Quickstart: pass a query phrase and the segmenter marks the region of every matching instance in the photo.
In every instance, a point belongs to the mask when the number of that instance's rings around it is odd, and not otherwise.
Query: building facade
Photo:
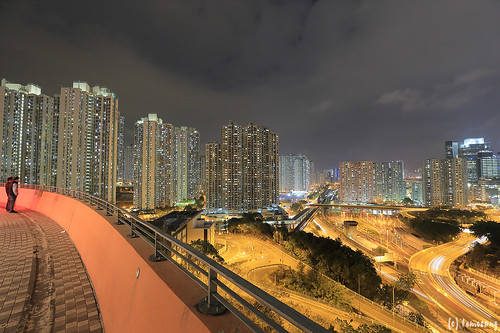
[[[422,187],[423,205],[428,206],[436,206],[441,205],[465,207],[468,203],[467,160],[464,158],[453,158],[449,159],[428,159],[423,161]]]
[[[311,166],[312,162],[304,155],[288,154],[290,155],[279,155],[280,162],[279,166],[280,174],[280,192],[299,191],[308,191],[311,185]]]
[[[41,95],[41,88],[32,84],[24,86],[3,81],[0,90],[1,97],[0,106],[1,114],[0,124],[2,139],[1,155],[3,159],[0,163],[3,174],[19,176],[22,183],[38,184],[62,187],[89,193],[111,202],[115,202],[117,155],[118,118],[119,120],[118,101],[114,93],[105,88],[97,86],[91,88],[86,82],[74,82],[72,87],[62,87],[60,93],[53,96]]]
[[[182,126],[180,127],[175,127],[174,134],[174,144],[173,181],[176,201],[184,201],[195,197],[199,195],[201,190],[201,177],[200,154],[200,138],[199,133],[196,129],[189,127]]]
[[[263,208],[278,204],[279,186],[279,150],[278,135],[266,128],[253,124],[242,126],[231,123],[222,127],[222,140],[220,146],[220,173],[218,167],[218,143],[209,143],[206,148],[206,180],[207,208],[213,211],[221,211],[232,213],[259,211]],[[215,184],[220,184],[221,192],[215,191]],[[220,181],[216,177],[220,177]]]
[[[375,162],[374,166],[375,180],[375,200],[379,202],[389,202],[400,203],[406,196],[406,187],[404,181],[404,166],[403,161],[391,161],[389,162]]]
[[[375,181],[374,162],[370,161],[349,161],[345,162],[340,162],[340,200],[345,203],[364,203],[373,202],[375,199]]]
[[[120,184],[124,182],[125,175],[125,162],[126,164],[125,155],[124,133],[125,123],[125,118],[120,115],[118,124],[117,147],[117,180]]]
[[[340,198],[342,202],[349,203],[391,202],[400,203],[406,196],[406,187],[403,180],[404,176],[404,165],[402,161],[379,162],[365,161],[349,161],[340,163]]]
[[[128,184],[133,183],[134,179],[134,164],[135,148],[134,144],[129,145],[125,146],[124,151],[124,183]]]
[[[134,208],[139,209],[152,209],[172,203],[173,188],[172,183],[172,156],[173,126],[170,124],[164,124],[162,119],[158,118],[156,114],[148,114],[148,116],[137,121],[135,125],[134,136],[134,146],[135,150],[134,159]]]
[[[0,135],[1,139],[0,148],[0,171],[2,175],[11,176],[18,176],[22,183],[49,185],[55,185],[51,182],[55,179],[54,171],[53,145],[57,143],[57,131],[53,128],[57,123],[54,101],[54,97],[42,94],[39,86],[33,84],[23,85],[9,82],[3,79],[0,86]]]
[[[489,142],[485,142],[484,138],[466,138],[463,142],[455,141],[445,141],[445,153],[447,159],[458,158],[462,158],[466,159],[467,169],[467,179],[468,183],[473,184],[477,184],[480,176],[479,172],[478,159],[480,153],[485,152],[491,152]]]
[[[221,182],[222,186],[222,209],[226,211],[240,212],[242,210],[243,176],[242,166],[243,160],[242,137],[242,130],[241,126],[231,123],[222,127],[221,156],[222,178]]]
[[[210,212],[216,212],[222,209],[222,188],[221,184],[222,180],[221,153],[221,148],[219,143],[215,142],[206,143],[205,162],[205,181],[204,190],[206,197],[206,209]]]

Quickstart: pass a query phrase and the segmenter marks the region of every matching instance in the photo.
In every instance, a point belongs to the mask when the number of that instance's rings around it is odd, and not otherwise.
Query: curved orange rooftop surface
[[[73,198],[50,192],[21,188],[15,205],[37,211],[56,221],[69,235],[80,255],[94,287],[102,317],[104,327],[107,332],[243,332],[250,331],[239,319],[229,312],[219,316],[208,316],[201,313],[196,309],[196,304],[206,296],[206,292],[171,263],[167,261],[153,263],[147,259],[154,251],[146,242],[139,238],[126,238],[131,229],[124,225],[116,225],[116,218],[108,216],[102,211],[97,211],[87,204]],[[6,203],[6,195],[3,189],[0,193],[0,203]]]

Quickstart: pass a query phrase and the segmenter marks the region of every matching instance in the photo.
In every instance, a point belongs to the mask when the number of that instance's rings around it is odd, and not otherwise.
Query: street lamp
[[[388,238],[389,234],[388,231],[388,227],[386,230],[387,237],[386,240],[386,246],[388,251],[389,251]]]

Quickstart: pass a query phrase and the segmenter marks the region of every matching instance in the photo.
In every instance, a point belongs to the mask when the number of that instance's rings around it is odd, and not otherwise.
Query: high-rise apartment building
[[[374,168],[375,176],[375,197],[376,201],[391,202],[400,203],[406,196],[406,188],[403,180],[404,176],[404,165],[402,161],[392,161],[388,162],[375,162]]]
[[[364,203],[373,202],[375,199],[375,181],[374,162],[370,161],[350,161],[346,162],[340,162],[340,198],[343,203]]]
[[[159,135],[158,160],[158,166],[157,164],[159,178],[158,182],[159,190],[157,196],[158,206],[171,205],[175,202],[174,173],[174,151],[175,147],[174,138],[175,131],[173,125],[168,123],[163,123],[160,127]]]
[[[95,86],[92,88],[93,106],[93,113],[92,122],[89,129],[91,136],[90,140],[92,149],[90,156],[90,181],[88,181],[88,193],[99,197],[114,203],[116,199],[117,167],[117,160],[118,146],[117,142],[119,126],[119,121],[118,100],[113,92],[104,87]]]
[[[449,159],[428,159],[423,162],[422,187],[423,197],[423,205],[428,206],[444,205],[453,206],[459,206],[463,207],[467,205],[468,201],[467,170],[467,160],[463,158],[453,158]]]
[[[0,173],[5,176],[18,176],[22,183],[53,185],[52,181],[54,177],[53,172],[53,145],[56,141],[57,131],[54,131],[55,114],[54,109],[54,98],[41,93],[41,88],[33,84],[23,85],[9,82],[3,79],[0,86],[0,136],[1,140],[0,147]]]
[[[117,181],[120,182],[124,182],[125,162],[125,154],[124,133],[125,121],[123,116],[121,116],[120,115],[118,124],[117,147]]]
[[[288,154],[290,155],[280,155],[279,159],[280,159],[279,169],[280,173],[280,192],[299,191],[308,191],[311,185],[311,161],[306,156],[302,155]]]
[[[242,168],[242,131],[241,126],[231,123],[222,127],[221,157],[222,177],[221,183],[222,185],[222,208],[227,211],[234,211],[238,212],[242,210],[242,193],[243,189]]]
[[[263,144],[264,145],[263,152],[263,177],[262,181],[263,185],[263,207],[269,207],[279,203],[279,135],[264,127],[263,132],[264,137]]]
[[[416,180],[411,183],[411,190],[412,188],[411,195],[411,199],[414,203],[421,204],[423,199],[422,188],[422,181]]]
[[[172,180],[173,128],[172,124],[164,124],[162,119],[158,118],[156,114],[148,114],[148,116],[137,121],[135,125],[134,146],[135,150],[134,159],[134,207],[138,209],[151,209],[169,204],[171,204],[173,192]]]
[[[183,201],[199,195],[201,188],[200,150],[200,139],[199,132],[193,128],[182,126],[180,127],[175,127],[174,138],[174,147],[173,178],[174,190],[176,197],[176,201]]]
[[[89,193],[114,203],[116,180],[118,121],[119,117],[118,100],[114,94],[106,88],[96,86],[91,88],[86,82],[74,82],[72,87],[63,87],[58,95],[48,96],[41,93],[41,88],[33,84],[23,86],[2,80],[0,91],[1,98],[0,103],[0,127],[2,139],[0,168],[3,174],[8,175],[19,176],[22,183],[49,185],[67,188]]]
[[[222,127],[222,141],[220,145],[220,172],[217,172],[218,168],[217,160],[218,150],[218,143],[209,143],[206,148],[206,176],[207,208],[214,210],[221,210],[232,213],[239,212],[258,211],[265,207],[269,207],[278,203],[279,177],[279,154],[278,135],[270,130],[253,124],[242,126],[231,123]],[[215,190],[215,184],[220,183],[217,178],[220,173],[221,190],[219,203],[219,192]]]
[[[129,145],[125,146],[124,151],[124,182],[127,183],[133,183],[134,179],[134,156],[135,156],[134,152],[135,148],[134,144]]]
[[[264,207],[268,207],[277,202],[278,190],[278,168],[279,158],[277,154],[278,150],[278,139],[276,134],[265,128],[254,124],[250,124],[242,127],[242,156],[243,196],[243,211],[256,211]]]
[[[219,143],[215,142],[206,143],[205,164],[205,182],[204,188],[206,196],[206,209],[210,212],[215,212],[222,209],[222,188],[221,184],[222,180],[221,153],[221,148]]]
[[[60,114],[59,125],[57,179],[57,186],[85,192],[89,190],[88,185],[90,178],[90,166],[88,166],[92,145],[91,129],[93,110],[93,102],[90,87],[87,83],[78,82],[74,82],[72,87],[65,87],[61,88],[60,97]]]
[[[404,166],[402,161],[379,162],[365,161],[354,162],[340,162],[340,198],[342,202],[349,203],[367,203],[376,201],[393,202],[400,203],[406,196],[406,187],[403,180],[404,174]]]
[[[73,87],[62,87],[59,102],[60,106],[58,139],[57,186],[86,192],[111,202],[115,202],[116,196],[117,142],[119,117],[118,104],[118,99],[115,94],[106,88],[97,86],[91,88],[86,82],[73,82]]]

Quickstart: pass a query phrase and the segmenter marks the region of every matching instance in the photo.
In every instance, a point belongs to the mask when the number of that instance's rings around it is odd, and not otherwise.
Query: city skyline
[[[483,1],[471,3],[467,1],[402,3],[398,2],[264,2],[232,3],[170,2],[165,4],[146,1],[138,8],[113,1],[97,5],[71,5],[56,1],[45,3],[26,1],[2,3],[0,13],[0,36],[3,42],[0,54],[0,76],[14,82],[39,84],[48,95],[58,91],[61,83],[82,80],[108,87],[120,96],[120,108],[126,119],[125,145],[133,141],[133,121],[149,111],[171,123],[197,128],[201,134],[201,145],[218,139],[218,128],[229,119],[238,123],[256,122],[281,134],[281,154],[304,154],[314,161],[318,170],[335,167],[341,160],[353,160],[359,157],[370,160],[404,160],[410,170],[419,167],[423,159],[442,156],[442,141],[481,136],[488,137],[493,146],[500,146],[500,140],[496,128],[500,67],[498,39],[500,4]],[[108,10],[114,15],[101,15]]]

